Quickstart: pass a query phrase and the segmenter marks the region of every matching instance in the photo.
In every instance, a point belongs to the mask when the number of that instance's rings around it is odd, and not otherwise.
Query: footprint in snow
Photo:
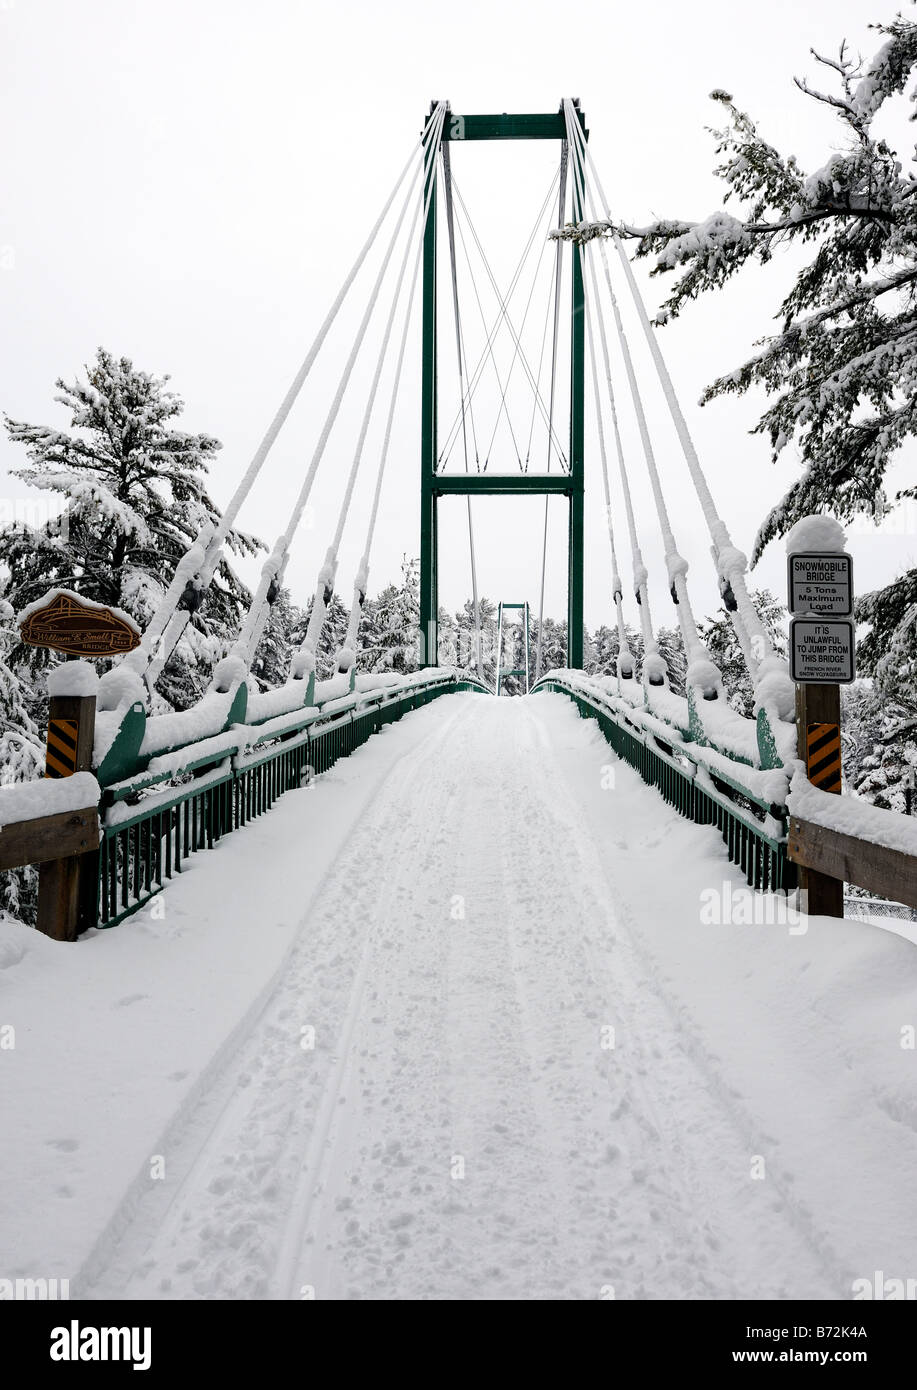
[[[72,1139],[50,1139],[45,1141],[47,1145],[63,1152],[75,1152],[79,1147],[79,1141]]]

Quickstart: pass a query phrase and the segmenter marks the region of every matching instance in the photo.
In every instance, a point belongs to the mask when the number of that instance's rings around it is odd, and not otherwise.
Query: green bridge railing
[[[490,693],[471,677],[439,673],[407,679],[400,685],[331,701],[327,710],[312,708],[255,724],[233,725],[218,737],[197,741],[169,754],[166,772],[151,759],[146,769],[103,788],[100,810],[102,833],[96,877],[90,880],[90,900],[83,903],[83,921],[112,928],[146,905],[183,866],[190,855],[215,846],[219,841],[269,810],[283,793],[302,786],[365,742],[373,733],[442,695],[466,690]]]
[[[697,823],[715,825],[726,844],[730,861],[740,868],[750,886],[763,891],[785,892],[797,886],[797,871],[787,852],[788,814],[785,803],[787,780],[780,769],[757,769],[689,737],[674,727],[661,732],[659,718],[581,678],[580,673],[550,672],[533,689],[565,694],[575,702],[582,717],[594,719],[615,752],[661,793],[665,800],[684,816]]]

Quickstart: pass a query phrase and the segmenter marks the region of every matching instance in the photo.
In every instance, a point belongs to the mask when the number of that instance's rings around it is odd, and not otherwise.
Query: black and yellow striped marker
[[[837,723],[807,723],[806,759],[808,779],[822,791],[841,793],[842,788],[841,770],[842,766],[840,728]]]
[[[78,733],[78,721],[73,719],[51,718],[48,725],[46,756],[46,777],[59,778],[71,776],[76,772]]]

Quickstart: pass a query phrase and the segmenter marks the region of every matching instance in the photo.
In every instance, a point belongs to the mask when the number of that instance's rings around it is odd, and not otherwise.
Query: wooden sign
[[[127,652],[140,645],[140,632],[126,614],[80,598],[68,591],[57,590],[39,605],[32,605],[21,618],[20,633],[22,641],[29,645],[45,647],[75,656],[101,659]]]

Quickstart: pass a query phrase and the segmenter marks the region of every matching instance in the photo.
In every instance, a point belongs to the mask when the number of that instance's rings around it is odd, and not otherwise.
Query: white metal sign
[[[855,678],[855,625],[850,619],[824,619],[817,617],[794,618],[790,625],[790,661],[791,677],[794,681],[804,683],[851,683]]]
[[[795,553],[788,556],[788,606],[791,613],[799,614],[812,613],[828,616],[847,616],[851,614],[853,602],[852,561],[847,553]]]

